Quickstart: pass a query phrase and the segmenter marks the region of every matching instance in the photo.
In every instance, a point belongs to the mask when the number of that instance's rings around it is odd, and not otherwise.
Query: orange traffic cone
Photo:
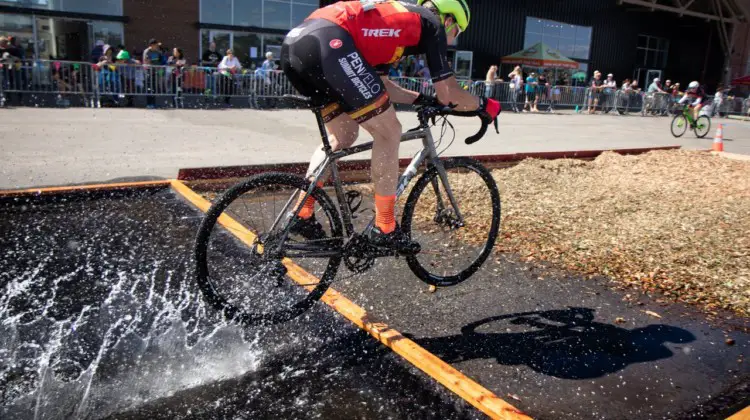
[[[722,124],[719,124],[716,133],[713,143],[713,151],[718,152],[722,152],[724,151],[723,144],[723,128]]]

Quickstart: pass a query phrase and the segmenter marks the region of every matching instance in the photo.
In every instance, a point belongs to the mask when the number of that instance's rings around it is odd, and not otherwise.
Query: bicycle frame
[[[312,181],[296,209],[294,214],[299,214],[303,204],[312,193],[318,182],[330,167],[333,182],[347,237],[354,235],[353,216],[349,207],[346,203],[346,196],[340,178],[337,165],[338,160],[348,156],[372,150],[374,144],[372,141],[338,151],[333,151],[328,140],[328,136],[320,110],[314,110],[322,139],[326,158],[311,175]],[[424,147],[416,154],[398,180],[396,194],[397,200],[401,196],[412,179],[416,176],[419,166],[426,162],[435,167],[443,184],[448,199],[454,210],[459,221],[463,223],[463,218],[449,184],[447,175],[438,155],[427,119],[420,116],[420,126],[402,134],[400,142],[412,141],[421,139]],[[296,255],[300,257],[325,258],[340,254],[340,252],[326,251],[321,251],[319,246],[304,244],[286,244],[288,250],[306,251],[304,255]],[[269,231],[274,231],[278,226],[290,205],[294,202],[296,194],[293,194],[275,220]],[[443,210],[445,205],[440,194],[437,182],[433,182],[439,211]],[[288,222],[280,239],[280,244],[285,244],[291,226]],[[367,233],[373,227],[375,218],[373,216],[363,233]]]

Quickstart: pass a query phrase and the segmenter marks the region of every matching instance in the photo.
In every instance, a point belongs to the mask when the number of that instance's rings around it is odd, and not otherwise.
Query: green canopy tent
[[[562,55],[560,52],[540,42],[523,50],[501,58],[501,62],[505,64],[514,64],[531,67],[555,69],[568,69],[575,70],[579,68],[579,63]]]

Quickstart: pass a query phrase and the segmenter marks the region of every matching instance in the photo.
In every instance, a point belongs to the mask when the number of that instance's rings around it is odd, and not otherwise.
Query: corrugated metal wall
[[[474,51],[474,78],[482,78],[490,64],[499,64],[501,57],[523,49],[526,17],[530,16],[593,28],[589,72],[598,69],[604,73],[614,73],[618,81],[632,77],[635,69],[636,53],[639,34],[661,37],[671,40],[665,76],[684,83],[696,79],[712,84],[719,80],[722,62],[718,36],[709,34],[716,31],[715,25],[698,19],[661,12],[652,12],[645,8],[617,4],[616,0],[467,0],[472,10],[472,21],[469,30],[460,36],[458,49]],[[709,50],[709,38],[711,38],[711,55],[706,66],[706,54]],[[330,0],[321,0],[322,5],[336,3]],[[705,65],[706,75],[702,76]]]

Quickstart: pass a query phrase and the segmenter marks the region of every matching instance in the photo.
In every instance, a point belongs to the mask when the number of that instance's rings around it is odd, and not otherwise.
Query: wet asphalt
[[[482,415],[321,304],[297,320],[270,329],[253,330],[229,324],[202,301],[192,276],[192,242],[202,215],[169,190],[156,191],[5,200],[0,201],[0,248],[5,256],[0,262],[0,418],[123,418],[476,418]],[[460,285],[430,293],[402,261],[382,260],[365,275],[350,277],[344,267],[335,288],[374,315],[533,417],[591,419],[722,418],[750,404],[750,367],[748,363],[748,320],[723,318],[710,322],[693,308],[659,303],[656,298],[612,289],[605,279],[585,279],[520,261],[513,255],[494,255],[479,273]]]
[[[478,418],[479,413],[321,304],[293,322],[266,329],[241,328],[224,320],[202,301],[193,277],[192,244],[202,214],[169,190],[70,195],[54,198],[0,199],[0,328],[0,419],[45,419],[266,418],[345,418],[349,419]]]
[[[616,291],[607,285],[607,279],[587,279],[519,261],[514,255],[496,255],[472,279],[451,288],[438,289],[434,294],[411,273],[405,263],[379,262],[373,271],[360,278],[333,286],[370,312],[498,395],[535,418],[601,419],[724,418],[750,404],[750,378],[748,321],[727,316],[711,324],[693,308],[656,302],[657,298],[630,291]],[[659,318],[644,311],[655,312]]]

